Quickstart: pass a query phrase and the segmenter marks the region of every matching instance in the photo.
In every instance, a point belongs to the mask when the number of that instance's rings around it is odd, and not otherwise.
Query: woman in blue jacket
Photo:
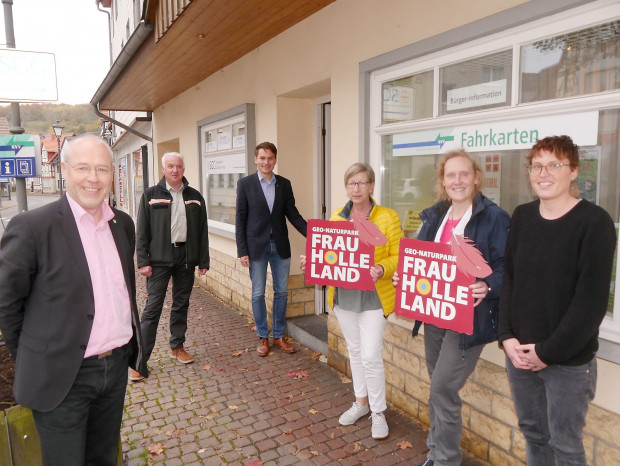
[[[510,217],[507,213],[481,193],[482,171],[477,161],[463,150],[456,150],[446,154],[439,164],[437,174],[438,203],[420,213],[423,225],[418,235],[418,240],[449,243],[453,232],[471,239],[491,268],[492,274],[476,281],[470,288],[475,307],[473,335],[467,335],[425,324],[424,337],[427,368],[431,381],[429,407],[430,428],[427,443],[429,450],[427,458],[421,465],[461,465],[460,443],[462,434],[461,401],[459,392],[474,369],[485,343],[497,340],[498,299],[503,273],[503,258]],[[416,321],[413,332],[415,337],[421,323]]]

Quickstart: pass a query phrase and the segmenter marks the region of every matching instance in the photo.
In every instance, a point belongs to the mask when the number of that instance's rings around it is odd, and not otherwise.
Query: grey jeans
[[[516,369],[506,357],[506,365],[516,411],[519,419],[519,426],[527,441],[527,466],[541,466],[586,465],[585,451],[583,445],[583,430],[590,401],[595,397],[597,374],[596,358],[585,364],[576,366],[552,365],[538,372]]]
[[[474,369],[483,349],[483,345],[464,350],[459,348],[460,334],[450,330],[445,330],[429,324],[425,324],[424,331],[425,350],[427,366],[431,382],[429,405],[429,411],[430,427],[427,439],[427,445],[429,449],[428,458],[433,460],[436,466],[459,466],[461,462],[460,444],[462,433],[462,420],[461,409],[462,403],[459,392]]]

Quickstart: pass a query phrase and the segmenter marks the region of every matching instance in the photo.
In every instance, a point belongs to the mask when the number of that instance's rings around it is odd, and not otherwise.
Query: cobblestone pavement
[[[255,351],[258,341],[247,318],[196,285],[191,296],[186,347],[196,360],[185,366],[169,356],[168,336],[170,292],[166,300],[154,353],[149,361],[150,377],[142,382],[129,382],[122,431],[123,455],[128,465],[212,465],[223,464],[246,465],[291,465],[417,464],[426,457],[426,432],[415,420],[401,411],[390,407],[386,412],[391,434],[387,439],[376,441],[370,436],[370,420],[365,417],[352,426],[339,426],[338,419],[354,400],[351,383],[307,349],[294,342],[297,352],[291,356],[274,347],[268,357],[261,358]],[[145,303],[145,281],[141,276],[138,280],[139,308]]]

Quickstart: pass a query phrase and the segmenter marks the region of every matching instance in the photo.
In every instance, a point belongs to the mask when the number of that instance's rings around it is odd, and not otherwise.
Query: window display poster
[[[403,222],[403,229],[405,234],[417,234],[422,224],[422,221],[420,217],[420,210],[407,210]]]
[[[333,221],[310,219],[308,222],[306,246],[306,256],[305,279],[306,283],[332,286],[349,289],[356,289],[370,292],[376,288],[370,274],[370,269],[374,264],[374,246],[367,244],[360,240],[359,233],[355,228],[353,222]]]
[[[490,155],[485,155],[480,157],[480,163],[484,173],[484,177],[482,191],[485,196],[498,205],[500,205],[500,196],[501,188],[500,190],[501,172],[501,159],[499,154],[494,154]]]
[[[246,158],[244,153],[238,153],[220,156],[206,157],[204,159],[208,175],[245,173],[246,169]]]
[[[408,86],[397,86],[388,84],[384,84],[383,89],[383,116],[384,120],[403,121],[411,120],[414,118],[415,98],[415,88]]]
[[[457,266],[457,258],[452,252],[451,245],[405,238],[400,241],[399,259],[397,271],[401,279],[396,289],[395,310],[396,315],[432,324],[437,327],[471,335],[473,331],[474,301],[468,288],[476,279],[472,276],[468,275]]]
[[[241,134],[243,135],[238,135],[233,137],[233,147],[234,149],[243,148],[245,147],[245,135]]]
[[[217,140],[217,145],[218,151],[223,150],[227,150],[232,148],[232,132],[229,126],[222,128],[218,129]]]
[[[599,190],[600,168],[601,146],[585,149],[581,149],[580,158],[579,174],[576,180],[576,184],[571,185],[571,193],[575,196],[596,204],[599,204]]]

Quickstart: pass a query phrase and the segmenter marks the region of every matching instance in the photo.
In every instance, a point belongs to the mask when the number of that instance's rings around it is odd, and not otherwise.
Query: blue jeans
[[[274,339],[282,338],[284,333],[288,291],[287,289],[291,258],[284,259],[279,256],[273,239],[266,254],[260,259],[250,259],[250,276],[252,284],[252,309],[257,331],[257,335],[261,338],[268,338],[269,332],[265,299],[265,293],[267,273],[267,263],[271,268],[274,292],[274,297],[272,311],[273,316],[272,329],[272,335]]]
[[[519,419],[519,426],[527,441],[527,466],[566,465],[587,465],[583,443],[583,430],[589,405],[595,395],[597,376],[596,358],[585,364],[576,366],[552,365],[538,372],[516,369],[506,357],[506,365],[516,411]]]
[[[66,396],[59,406],[48,412],[33,411],[34,420],[40,439],[44,462],[46,466],[116,465],[127,380],[127,371],[128,367],[126,346],[114,350],[111,356],[101,359],[94,357],[84,359],[73,384]]]

